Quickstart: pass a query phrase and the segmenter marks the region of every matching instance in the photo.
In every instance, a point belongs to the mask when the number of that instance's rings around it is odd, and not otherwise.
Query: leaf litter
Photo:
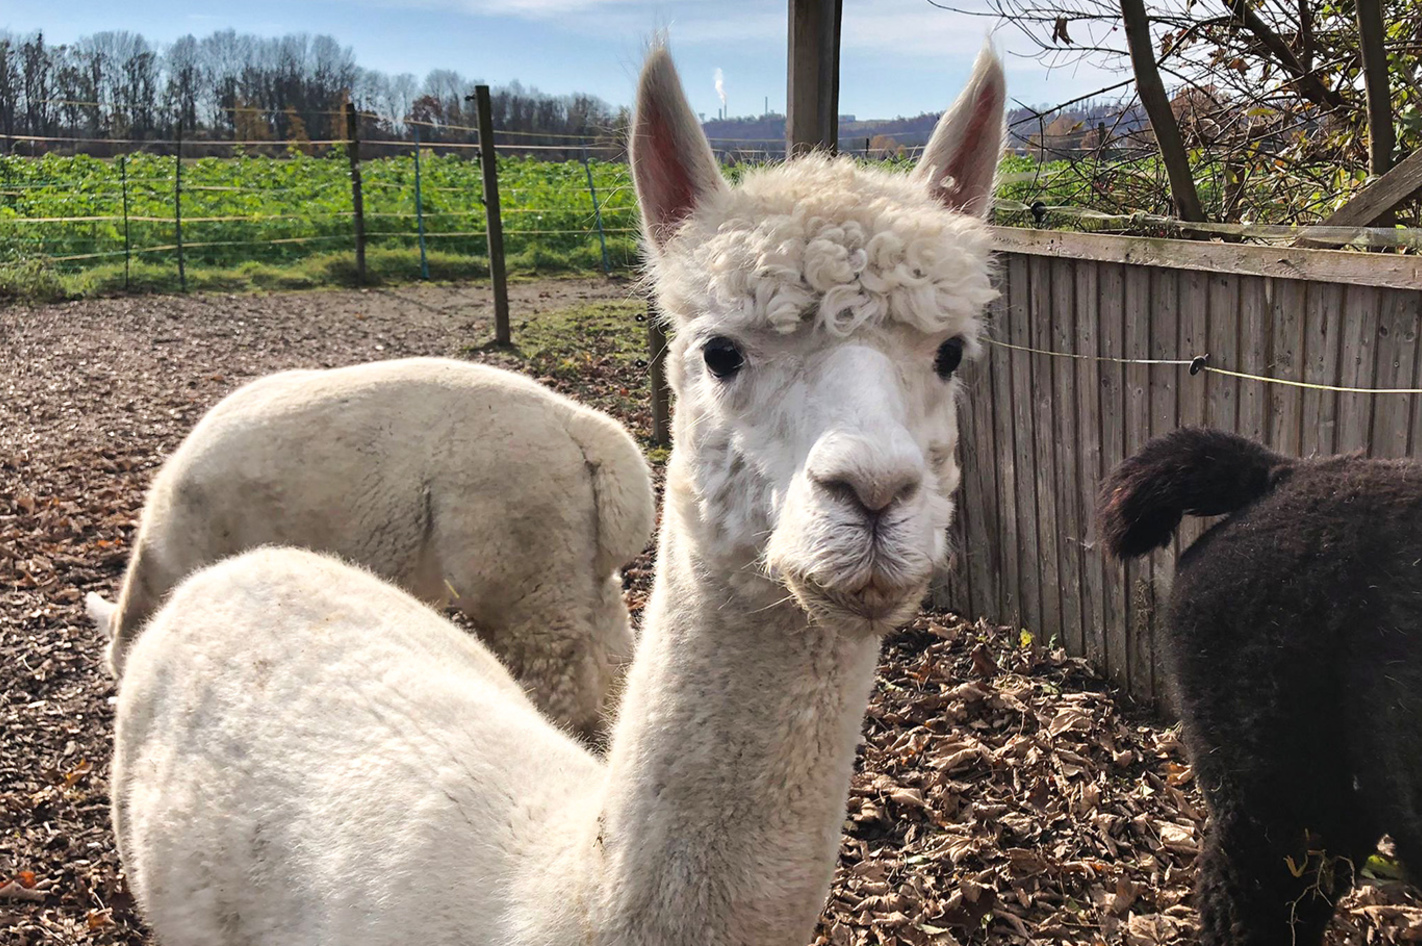
[[[542,339],[525,353],[477,346],[491,335],[491,293],[483,286],[231,296],[141,297],[0,310],[0,944],[150,944],[118,863],[109,821],[108,792],[114,689],[103,665],[101,637],[82,611],[85,591],[114,595],[150,475],[204,411],[235,387],[271,371],[419,355],[465,357],[516,369],[620,418],[651,448],[642,323],[629,321],[636,300],[627,284],[585,279],[513,284],[514,339]],[[1190,896],[1204,810],[1176,732],[1118,697],[1080,660],[1038,646],[1027,632],[927,611],[886,644],[852,784],[834,881],[814,944],[1103,943],[1143,946],[1189,941],[1196,928]],[[1349,896],[1328,941],[1358,945],[1422,940],[1422,902],[1389,875],[1384,858],[1376,880]],[[628,602],[638,616],[651,585],[651,548],[625,571]],[[664,452],[650,450],[659,492]]]

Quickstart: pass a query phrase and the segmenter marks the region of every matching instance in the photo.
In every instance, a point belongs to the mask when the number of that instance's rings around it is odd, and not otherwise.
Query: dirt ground
[[[0,309],[0,944],[141,944],[149,942],[122,877],[108,820],[108,776],[114,687],[102,664],[102,640],[81,609],[85,591],[114,595],[149,476],[206,409],[238,385],[270,371],[418,355],[458,356],[515,367],[617,415],[647,443],[646,366],[605,353],[595,332],[576,364],[490,350],[492,310],[487,286],[245,296],[150,297]],[[926,612],[886,645],[848,810],[840,862],[817,943],[1124,943],[1134,946],[1188,940],[1195,929],[1189,894],[1204,815],[1175,734],[1122,704],[1081,662],[1041,650],[1017,631]],[[1354,894],[1341,911],[1330,940],[1357,944],[1422,939],[1422,909],[1400,885],[1379,883]],[[513,285],[513,331],[569,307],[631,298],[629,285],[582,279]],[[628,570],[629,602],[638,611],[650,579],[650,554]]]

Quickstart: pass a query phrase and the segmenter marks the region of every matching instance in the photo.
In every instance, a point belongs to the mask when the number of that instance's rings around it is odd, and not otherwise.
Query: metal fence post
[[[125,275],[124,286],[127,292],[130,287],[130,265],[131,249],[129,219],[129,206],[126,173],[126,156],[119,155],[119,167],[121,175],[121,186],[124,238]]]
[[[182,129],[180,116],[176,124],[175,188],[175,230],[177,257],[181,291],[185,293],[187,289],[186,282],[184,249],[182,236],[181,215],[181,193]]]
[[[425,235],[422,210],[420,147],[419,125],[412,125],[414,136],[414,146],[415,204],[417,221],[418,239],[418,244],[420,256],[421,278],[425,280],[429,279],[429,273],[427,261]]]
[[[610,265],[604,229],[586,145],[582,149],[582,161],[587,177],[588,187],[595,217],[596,226],[600,243],[602,264],[605,276],[610,275]]]
[[[345,107],[346,113],[347,132],[349,139],[349,156],[352,190],[354,241],[357,281],[358,285],[366,285],[366,255],[361,177],[359,158],[359,115],[353,102],[348,102]]]
[[[488,257],[494,292],[495,320],[495,339],[498,344],[508,345],[511,341],[502,227],[497,176],[496,153],[492,123],[492,111],[489,85],[478,85],[475,90],[477,107],[480,150],[484,189]]]

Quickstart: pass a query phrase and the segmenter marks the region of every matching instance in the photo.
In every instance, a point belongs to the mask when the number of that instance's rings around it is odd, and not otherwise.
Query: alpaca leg
[[[595,741],[603,729],[603,698],[612,677],[608,657],[598,641],[586,633],[585,622],[552,612],[529,618],[518,614],[509,623],[481,629],[481,635],[518,681],[541,712],[557,725],[590,742]]]
[[[1206,946],[1318,946],[1332,917],[1338,899],[1352,887],[1355,863],[1366,857],[1368,842],[1346,837],[1349,832],[1333,824],[1325,834],[1303,829],[1302,823],[1278,811],[1279,800],[1253,796],[1230,806],[1216,806],[1200,859],[1196,898],[1201,917],[1200,942]]]

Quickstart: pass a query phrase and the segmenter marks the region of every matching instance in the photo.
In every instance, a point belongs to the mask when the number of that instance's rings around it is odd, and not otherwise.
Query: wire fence
[[[475,128],[409,120],[404,138],[307,140],[155,141],[119,138],[0,136],[10,153],[0,158],[0,263],[39,263],[69,274],[98,268],[127,276],[134,264],[221,268],[293,265],[311,257],[361,251],[418,254],[421,275],[429,276],[429,258],[487,261],[490,246],[479,135]],[[635,265],[638,215],[623,146],[604,138],[494,130],[502,234],[511,269],[625,270]],[[1012,157],[1001,178],[994,218],[998,224],[1270,243],[1312,240],[1337,246],[1415,252],[1422,250],[1422,229],[1296,227],[1241,223],[1184,223],[1164,213],[1111,213],[1044,198],[1072,171]],[[772,151],[756,152],[752,142],[714,141],[712,145],[732,176],[777,157]],[[913,148],[877,149],[866,139],[860,159],[906,165],[917,157]],[[82,153],[80,145],[99,150],[128,148],[113,155]],[[362,124],[350,111],[349,126]]]
[[[488,223],[478,142],[417,142],[421,130],[414,126],[410,141],[359,141],[360,161],[351,162],[352,142],[264,141],[256,154],[242,142],[224,142],[225,156],[204,155],[211,142],[173,142],[160,154],[154,145],[110,158],[54,152],[0,157],[0,263],[37,262],[68,272],[162,260],[176,267],[238,267],[256,264],[291,264],[317,253],[350,252],[360,230],[369,249],[418,252],[425,274],[428,256],[439,254],[488,259]],[[513,265],[533,268],[626,269],[635,262],[637,213],[626,163],[597,159],[598,148],[582,142],[568,161],[555,154],[529,154],[529,144],[503,145],[496,143],[503,237]],[[93,139],[106,145],[123,145],[126,139]]]

